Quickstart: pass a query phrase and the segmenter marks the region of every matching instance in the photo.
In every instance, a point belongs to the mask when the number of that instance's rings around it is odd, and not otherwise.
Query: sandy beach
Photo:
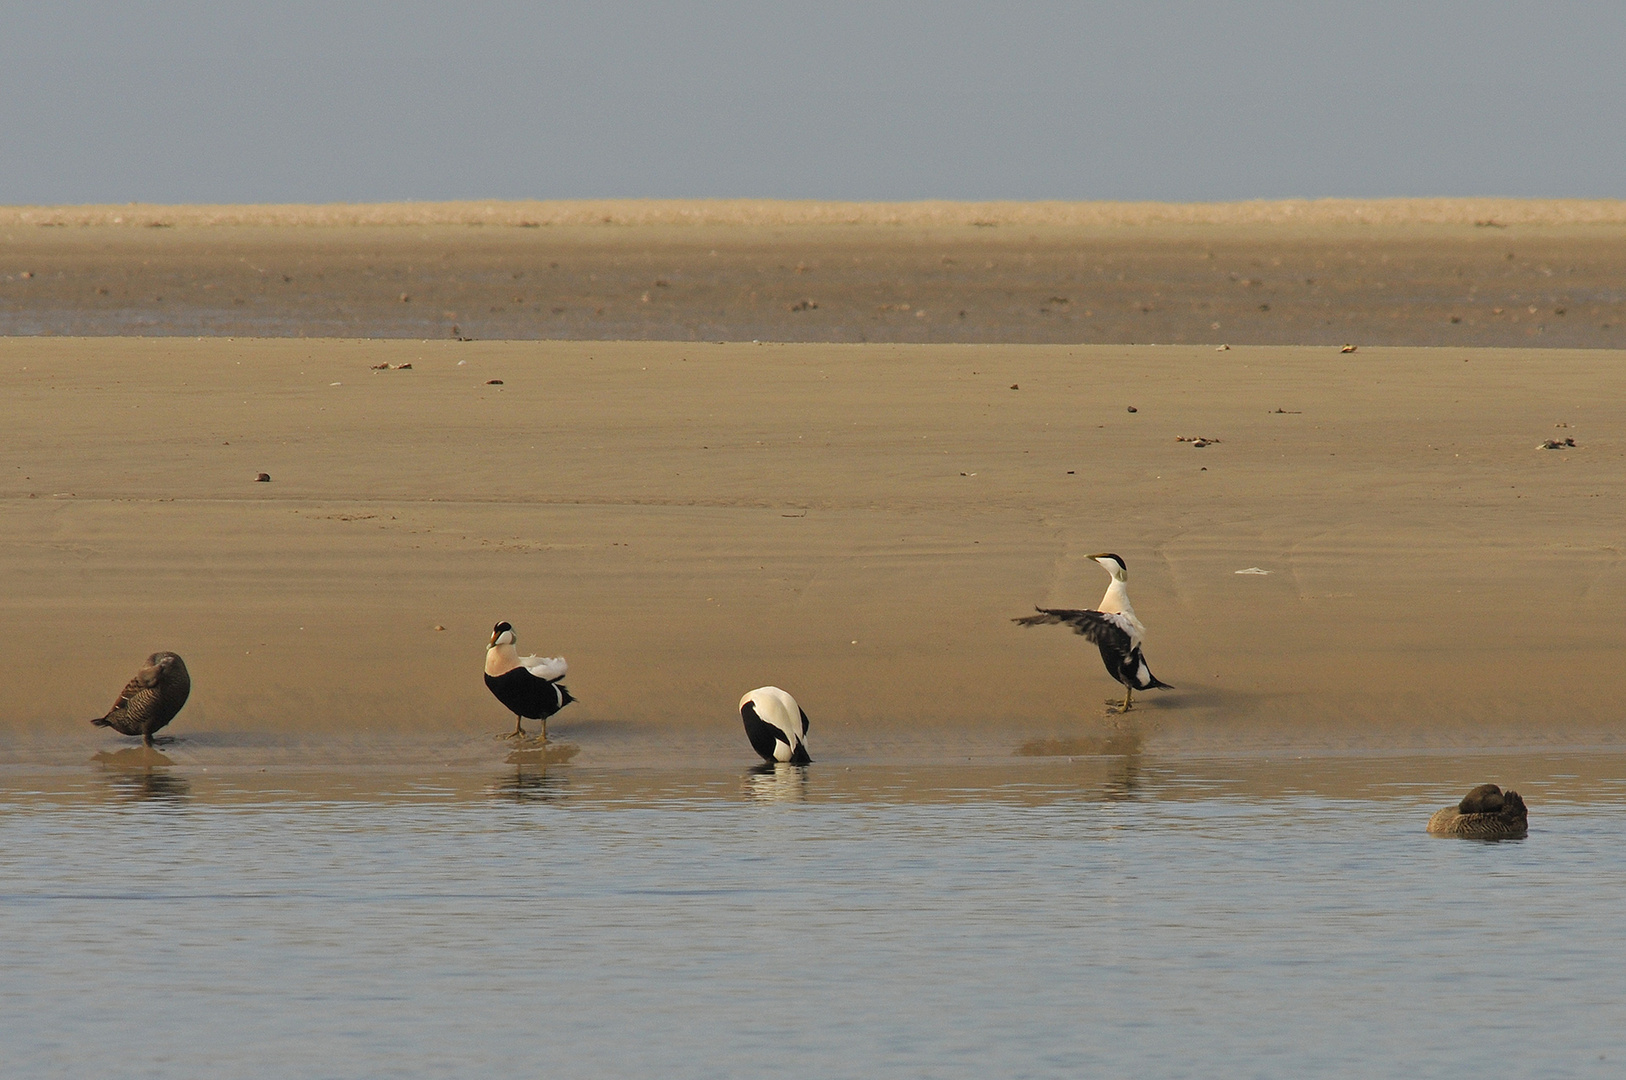
[[[89,727],[147,652],[166,647],[186,656],[196,688],[173,733],[248,758],[285,739],[368,746],[393,739],[470,740],[511,724],[479,680],[490,624],[511,619],[525,651],[567,655],[579,699],[552,727],[588,759],[737,743],[737,696],[768,681],[793,689],[813,717],[816,757],[1091,752],[1116,739],[1205,752],[1612,744],[1626,718],[1621,507],[1626,490],[1626,371],[1620,352],[1468,349],[917,345],[12,338],[0,341],[0,378],[8,435],[0,460],[3,720],[11,744],[107,741]],[[1091,645],[1057,628],[1018,629],[1009,620],[1038,606],[1094,606],[1107,579],[1087,555],[1107,549],[1124,556],[1154,671],[1178,689],[1151,695],[1128,721],[1104,714],[1114,691]]]

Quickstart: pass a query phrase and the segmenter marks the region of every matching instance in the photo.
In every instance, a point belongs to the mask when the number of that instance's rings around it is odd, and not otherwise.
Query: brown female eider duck
[[[107,714],[90,722],[97,727],[109,727],[124,735],[142,737],[145,745],[153,746],[153,733],[168,725],[186,703],[191,687],[189,674],[181,657],[176,653],[165,651],[150,655],[144,667],[129,681]]]
[[[1478,839],[1512,839],[1526,837],[1528,830],[1526,805],[1518,793],[1510,790],[1504,792],[1496,784],[1483,784],[1470,791],[1457,806],[1441,809],[1432,816],[1426,829],[1430,834],[1456,836]]]
[[[522,717],[542,720],[540,737],[546,742],[546,719],[575,700],[561,681],[568,668],[563,657],[518,656],[514,631],[510,623],[504,621],[496,624],[489,642],[485,666],[485,682],[493,695],[516,716],[516,729],[505,738],[523,738],[526,734],[522,725]]]

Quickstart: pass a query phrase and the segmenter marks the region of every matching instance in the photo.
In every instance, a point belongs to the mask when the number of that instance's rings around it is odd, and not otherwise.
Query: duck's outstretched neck
[[[1134,617],[1134,612],[1128,597],[1125,583],[1114,578],[1109,585],[1098,609],[1106,613],[1119,613]]]

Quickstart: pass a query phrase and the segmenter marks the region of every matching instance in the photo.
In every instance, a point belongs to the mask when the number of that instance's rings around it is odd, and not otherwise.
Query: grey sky
[[[1403,195],[1626,196],[1626,5],[1619,2],[1075,3],[600,3],[568,5],[495,2],[35,3],[0,0],[0,203],[369,201],[403,199],[744,196],[871,199],[951,198],[1228,200],[1245,198]]]

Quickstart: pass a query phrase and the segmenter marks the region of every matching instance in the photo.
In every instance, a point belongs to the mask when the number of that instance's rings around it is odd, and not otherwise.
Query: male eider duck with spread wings
[[[1047,609],[1037,608],[1039,614],[1013,619],[1019,625],[1030,626],[1063,623],[1098,646],[1104,664],[1109,674],[1127,689],[1121,709],[1126,712],[1132,708],[1132,691],[1172,687],[1153,676],[1142,654],[1141,646],[1145,629],[1134,613],[1126,591],[1127,570],[1123,560],[1116,554],[1104,553],[1090,557],[1111,574],[1111,580],[1098,610]]]
[[[495,625],[488,647],[485,665],[485,683],[495,697],[516,715],[516,729],[506,738],[522,738],[526,735],[522,723],[523,717],[542,720],[541,738],[546,741],[546,719],[575,699],[561,681],[567,671],[566,661],[561,657],[518,656],[513,626],[504,620]]]

